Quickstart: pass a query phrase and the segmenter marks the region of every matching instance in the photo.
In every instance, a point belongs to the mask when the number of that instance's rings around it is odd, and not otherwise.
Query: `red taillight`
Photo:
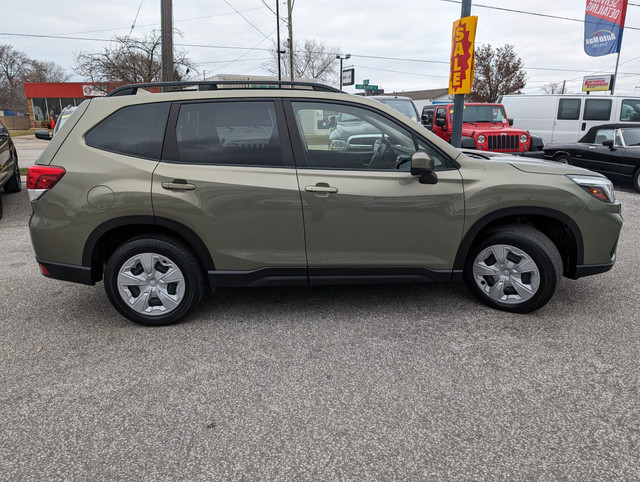
[[[29,199],[32,201],[39,199],[43,194],[55,186],[65,174],[66,172],[64,168],[56,166],[49,166],[33,165],[28,168],[27,180],[27,184]]]
[[[50,274],[46,267],[42,264],[39,264],[40,270],[41,268],[41,273],[46,276],[49,276]]]

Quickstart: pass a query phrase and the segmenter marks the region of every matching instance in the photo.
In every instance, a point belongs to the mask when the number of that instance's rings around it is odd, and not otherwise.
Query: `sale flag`
[[[478,17],[476,16],[469,16],[460,19],[453,23],[452,47],[450,65],[449,90],[449,94],[466,94],[471,92],[473,81],[474,71],[475,51],[474,43]]]
[[[585,53],[590,56],[600,56],[619,52],[621,46],[628,0],[587,0],[586,5],[584,28],[584,45]]]

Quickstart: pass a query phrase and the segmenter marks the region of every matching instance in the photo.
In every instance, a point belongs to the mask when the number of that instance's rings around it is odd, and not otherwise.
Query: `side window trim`
[[[212,164],[204,162],[181,161],[179,155],[176,129],[181,108],[183,105],[194,104],[235,102],[259,102],[272,103],[274,107],[276,115],[276,121],[280,142],[283,164],[278,166],[250,165],[243,165],[243,167],[295,168],[294,158],[286,122],[284,110],[281,99],[277,98],[248,98],[209,99],[203,99],[179,101],[173,101],[169,115],[169,119],[165,135],[165,141],[161,159],[162,162],[186,164],[215,165],[220,166],[224,165],[229,166],[234,166],[237,164]]]

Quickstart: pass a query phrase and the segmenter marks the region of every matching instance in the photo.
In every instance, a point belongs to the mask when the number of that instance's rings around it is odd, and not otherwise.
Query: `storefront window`
[[[36,122],[40,122],[48,120],[48,112],[47,108],[46,99],[42,98],[33,98],[32,101],[34,115],[34,119]]]
[[[74,98],[61,98],[60,100],[63,109],[68,106],[73,106],[77,105]]]

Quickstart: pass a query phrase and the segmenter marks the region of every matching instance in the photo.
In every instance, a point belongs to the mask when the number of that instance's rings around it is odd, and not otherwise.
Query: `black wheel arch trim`
[[[580,266],[583,262],[584,250],[583,240],[581,232],[576,223],[567,215],[561,212],[547,208],[531,206],[532,207],[514,207],[501,209],[490,213],[484,216],[475,222],[466,233],[459,246],[454,263],[454,270],[463,270],[467,256],[478,234],[491,223],[500,219],[520,215],[542,216],[551,218],[561,222],[567,226],[575,237],[576,245],[576,266]],[[570,274],[576,268],[569,269]]]
[[[201,262],[206,271],[215,269],[213,261],[209,252],[204,243],[194,231],[180,223],[166,218],[156,217],[149,215],[137,215],[135,216],[127,216],[114,219],[105,222],[94,229],[86,240],[82,258],[82,265],[86,267],[91,267],[94,250],[98,242],[105,234],[114,229],[129,226],[135,226],[146,225],[159,226],[174,232],[185,240],[195,252],[198,258]]]

